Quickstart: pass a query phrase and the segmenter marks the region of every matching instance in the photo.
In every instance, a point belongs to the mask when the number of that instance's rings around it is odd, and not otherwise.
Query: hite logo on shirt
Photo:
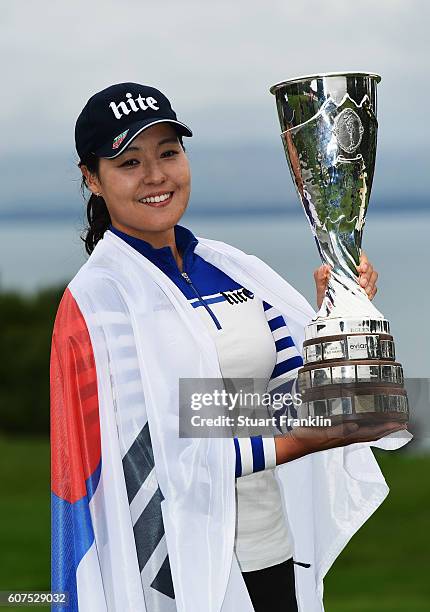
[[[232,305],[248,301],[248,299],[254,299],[254,294],[245,288],[242,288],[237,290],[225,292],[219,292],[226,300],[230,305]]]
[[[127,115],[131,112],[137,112],[141,110],[146,111],[149,107],[153,110],[159,110],[158,104],[157,100],[152,97],[143,98],[140,94],[137,98],[133,99],[132,94],[127,92],[126,96],[127,100],[118,103],[112,102],[108,105],[112,110],[116,119],[120,119],[123,115]]]

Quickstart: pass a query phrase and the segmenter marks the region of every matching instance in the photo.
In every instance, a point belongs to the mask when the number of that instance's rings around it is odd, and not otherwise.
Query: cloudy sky
[[[267,90],[272,83],[293,76],[324,71],[369,70],[383,75],[379,90],[379,145],[373,199],[377,203],[391,202],[406,207],[423,206],[427,191],[429,122],[427,110],[430,91],[427,71],[429,4],[426,0],[322,0],[208,1],[78,0],[1,1],[0,50],[2,61],[0,168],[2,179],[0,211],[35,212],[42,210],[71,210],[81,204],[73,136],[75,120],[89,96],[114,82],[133,81],[154,85],[168,94],[179,117],[193,128],[195,135],[187,145],[193,172],[193,207],[217,206],[270,205],[293,209],[297,205],[282,150],[274,100]]]

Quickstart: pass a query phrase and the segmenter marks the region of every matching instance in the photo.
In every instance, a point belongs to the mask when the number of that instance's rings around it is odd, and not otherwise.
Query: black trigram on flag
[[[148,423],[146,423],[123,458],[123,466],[132,520],[138,560],[144,592],[146,605],[148,612],[176,612],[176,606],[161,509],[161,503],[163,496],[159,487],[155,472],[154,461]]]

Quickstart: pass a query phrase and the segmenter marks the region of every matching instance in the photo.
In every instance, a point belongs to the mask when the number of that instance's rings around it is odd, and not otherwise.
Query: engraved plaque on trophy
[[[377,74],[359,72],[321,74],[290,79],[273,85],[269,91],[275,95],[285,152],[293,179],[323,263],[331,265],[331,275],[321,308],[306,329],[304,347],[304,366],[299,372],[299,384],[306,415],[346,420],[408,420],[408,402],[404,387],[402,366],[396,361],[394,343],[388,322],[372,303],[358,283],[357,267],[360,258],[363,231],[374,171],[377,139],[376,91],[380,78]]]

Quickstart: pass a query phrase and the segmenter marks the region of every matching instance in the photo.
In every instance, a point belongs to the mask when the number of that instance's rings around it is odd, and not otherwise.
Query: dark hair
[[[105,202],[103,196],[98,196],[92,193],[87,201],[86,214],[88,225],[84,230],[84,234],[79,237],[84,241],[86,252],[90,255],[99,240],[101,239],[111,223],[111,219]],[[78,166],[86,165],[89,172],[98,176],[99,166],[99,159],[95,154],[91,154],[79,162]],[[81,189],[84,199],[86,195],[85,191],[88,187],[86,179],[82,174],[81,185]]]
[[[105,232],[111,223],[111,219],[104,198],[96,195],[92,193],[87,202],[86,209],[86,213],[88,224],[80,238],[85,244],[86,251],[90,256],[98,241],[102,239]],[[85,165],[90,173],[94,174],[98,177],[100,158],[93,154],[89,155],[78,163],[79,167]],[[88,187],[86,179],[82,174],[81,185],[81,190],[85,200]],[[182,135],[178,135],[178,140],[184,152],[185,152]]]

